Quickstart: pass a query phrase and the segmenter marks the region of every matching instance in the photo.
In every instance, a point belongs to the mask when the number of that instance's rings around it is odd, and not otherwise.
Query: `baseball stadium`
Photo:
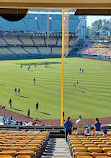
[[[26,0],[18,1],[8,0],[6,1],[0,0],[0,85],[0,158],[106,158],[111,157],[111,96],[111,38],[111,2],[108,0],[105,2],[102,0],[95,1],[83,0],[80,2],[77,0],[61,1],[52,2],[52,0],[44,1]]]

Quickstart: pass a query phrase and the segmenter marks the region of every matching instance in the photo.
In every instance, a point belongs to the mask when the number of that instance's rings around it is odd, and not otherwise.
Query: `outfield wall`
[[[45,54],[40,55],[42,54],[12,54],[0,55],[0,59],[10,59],[23,58],[46,58],[44,57],[50,58],[61,57],[61,55],[59,54],[52,55],[48,54],[43,53]]]
[[[111,60],[111,56],[110,55],[98,54],[84,54],[80,52],[74,52],[76,53],[72,53],[71,56],[75,57],[86,58],[94,59],[105,60]]]

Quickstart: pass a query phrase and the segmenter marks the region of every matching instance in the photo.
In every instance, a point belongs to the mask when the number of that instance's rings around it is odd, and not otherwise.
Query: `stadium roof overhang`
[[[111,0],[55,0],[57,1],[51,0],[0,0],[0,8],[28,8],[26,9],[33,8],[67,8],[84,9],[111,9]]]

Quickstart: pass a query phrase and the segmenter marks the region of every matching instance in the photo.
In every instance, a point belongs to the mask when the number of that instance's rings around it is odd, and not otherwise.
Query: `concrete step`
[[[71,158],[71,155],[69,150],[68,145],[66,142],[65,138],[50,138],[47,145],[45,150],[42,156],[42,158]]]

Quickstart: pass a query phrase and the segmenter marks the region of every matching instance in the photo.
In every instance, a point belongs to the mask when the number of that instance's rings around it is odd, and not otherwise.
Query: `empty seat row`
[[[49,137],[49,132],[45,131],[40,133],[41,132],[31,132],[9,131],[0,131],[0,158],[5,158],[5,156],[10,156],[9,158],[15,157],[18,158],[25,158],[25,156],[27,156],[26,158],[35,157],[33,156],[39,157],[44,149],[47,143],[47,141]]]
[[[72,155],[77,158],[77,157],[86,156],[84,157],[88,156],[89,158],[91,157],[95,158],[101,156],[107,157],[111,156],[111,138],[110,134],[107,136],[99,136],[97,137],[93,136],[75,135],[68,135],[68,142],[70,150]]]

